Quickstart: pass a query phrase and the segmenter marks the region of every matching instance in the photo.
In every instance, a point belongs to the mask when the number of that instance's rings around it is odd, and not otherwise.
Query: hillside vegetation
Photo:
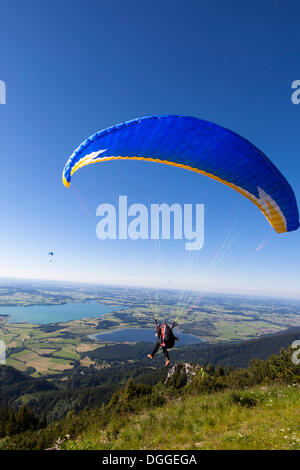
[[[170,370],[167,379],[153,385],[135,382],[132,378],[128,380],[124,388],[117,390],[112,396],[108,404],[76,413],[69,411],[65,419],[47,424],[45,417],[39,419],[29,410],[23,407],[17,411],[7,408],[1,410],[0,449],[43,449],[53,446],[57,439],[70,435],[59,448],[70,449],[254,449],[300,449],[300,365],[296,366],[291,359],[292,350],[282,350],[279,355],[273,355],[267,361],[253,360],[248,368],[242,369],[223,368],[220,364],[216,369],[212,364],[201,367],[196,364],[178,364]]]
[[[171,450],[184,449],[300,449],[300,416],[299,411],[300,391],[299,387],[287,386],[271,386],[255,387],[246,391],[240,390],[193,396],[180,397],[160,407],[112,420],[109,424],[101,429],[94,423],[82,434],[76,439],[64,444],[65,449],[133,450],[138,449],[149,450],[158,449]]]

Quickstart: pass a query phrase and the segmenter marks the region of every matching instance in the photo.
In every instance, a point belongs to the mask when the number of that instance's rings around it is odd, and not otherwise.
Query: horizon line
[[[86,281],[64,280],[55,279],[37,278],[8,277],[0,276],[0,283],[1,280],[13,282],[23,281],[30,283],[39,282],[46,283],[63,284],[63,283],[79,285],[95,286],[113,288],[121,288],[144,289],[160,291],[176,291],[181,290],[181,288],[171,287],[159,287],[159,288],[147,285],[123,284],[106,284],[105,282],[93,281]],[[249,291],[217,290],[206,290],[206,292],[197,289],[187,288],[186,292],[201,292],[204,297],[207,295],[221,295],[259,298],[285,300],[296,300],[300,301],[300,293],[298,296],[291,294],[282,294],[264,293]]]

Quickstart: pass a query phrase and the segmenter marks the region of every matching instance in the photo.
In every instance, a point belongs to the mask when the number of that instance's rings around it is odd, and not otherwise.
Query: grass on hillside
[[[169,401],[167,405],[142,412],[135,415],[120,415],[111,419],[108,427],[100,429],[95,422],[76,440],[67,441],[65,448],[71,450],[88,449],[111,450],[140,449],[144,450],[209,449],[300,449],[300,386],[261,386],[242,391],[229,391],[206,395],[189,396]]]

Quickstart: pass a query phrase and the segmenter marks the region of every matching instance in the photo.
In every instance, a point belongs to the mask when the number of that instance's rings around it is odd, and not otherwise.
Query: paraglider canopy
[[[177,115],[161,115],[140,118],[125,122],[98,132],[86,140],[76,149],[68,160],[63,171],[63,182],[66,187],[70,186],[72,175],[79,169],[87,165],[94,163],[120,159],[135,160],[142,160],[162,163],[190,170],[209,177],[222,183],[235,190],[253,202],[265,216],[275,230],[279,233],[292,231],[299,228],[299,215],[296,200],[292,189],[286,179],[267,157],[251,143],[235,133],[216,124],[193,117]]]

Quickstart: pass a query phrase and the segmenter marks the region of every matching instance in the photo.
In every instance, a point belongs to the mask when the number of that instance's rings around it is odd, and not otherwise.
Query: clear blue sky
[[[106,1],[96,0],[24,1],[2,0],[0,12],[0,77],[7,85],[7,105],[0,105],[0,218],[0,276],[87,281],[111,284],[146,285],[176,288],[187,286],[217,291],[246,292],[300,297],[300,231],[277,235],[253,204],[227,187],[191,172],[153,163],[123,161],[90,166],[77,173],[69,190],[62,185],[61,174],[65,161],[81,141],[98,130],[132,118],[154,114],[186,114],[212,121],[239,133],[264,151],[288,179],[300,202],[300,132],[300,107],[291,103],[291,83],[300,77],[299,55],[300,51],[299,3],[291,0],[201,0]],[[184,250],[184,241],[101,241],[96,238],[96,206],[103,202],[116,203],[119,194],[127,194],[130,203],[205,203],[205,244],[203,250],[192,255]],[[49,264],[48,251],[55,251],[55,261]]]

